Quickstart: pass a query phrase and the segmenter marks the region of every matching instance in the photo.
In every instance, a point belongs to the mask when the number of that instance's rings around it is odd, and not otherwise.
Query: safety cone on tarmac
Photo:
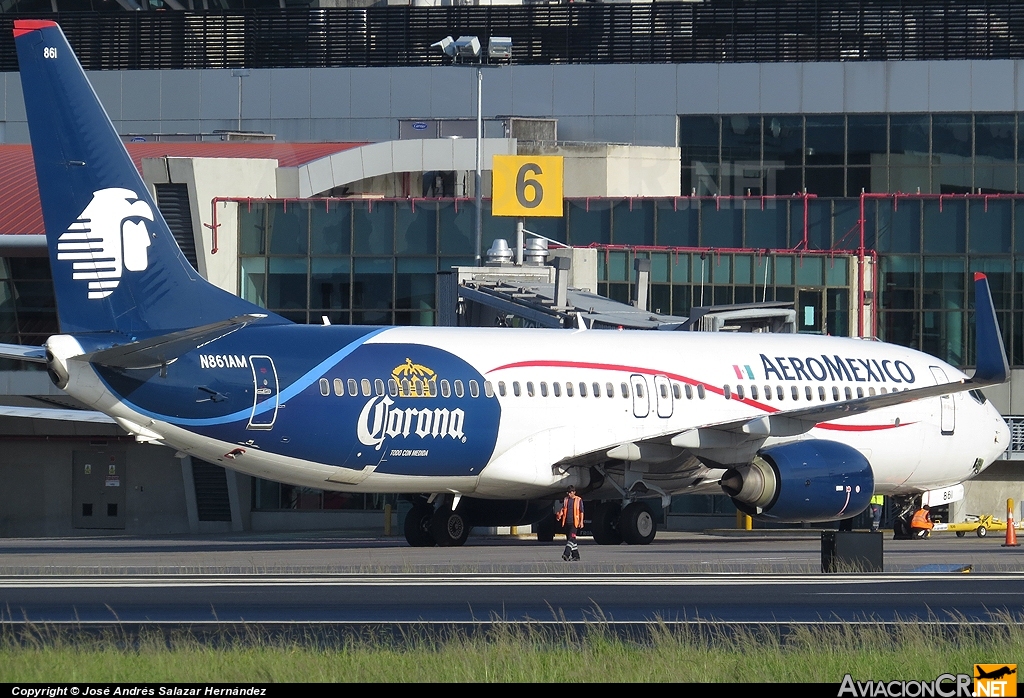
[[[1007,518],[1006,539],[1002,547],[1019,547],[1017,539],[1013,515],[1014,503],[1013,499],[1007,499]]]

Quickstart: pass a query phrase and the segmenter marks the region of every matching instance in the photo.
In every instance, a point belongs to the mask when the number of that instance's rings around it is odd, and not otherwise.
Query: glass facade
[[[1018,166],[1023,122],[1016,113],[952,114],[776,115],[684,116],[679,119],[683,192],[699,195],[791,194],[805,191],[823,197],[852,197],[863,193],[897,192],[942,194],[978,192],[1009,193],[1020,191]]]

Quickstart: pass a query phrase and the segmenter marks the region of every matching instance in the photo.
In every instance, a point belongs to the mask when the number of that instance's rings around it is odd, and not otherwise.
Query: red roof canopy
[[[280,167],[295,167],[329,155],[362,145],[361,143],[290,143],[268,142],[143,142],[126,144],[127,150],[140,172],[143,158],[174,157],[277,159]],[[0,145],[0,234],[44,234],[44,227],[31,149],[30,145]]]

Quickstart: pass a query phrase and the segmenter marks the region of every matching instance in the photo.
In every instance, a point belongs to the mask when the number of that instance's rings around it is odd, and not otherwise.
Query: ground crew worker
[[[917,510],[914,514],[910,524],[912,536],[916,538],[923,538],[928,536],[934,525],[931,520],[929,507],[926,505]]]
[[[870,510],[872,518],[871,531],[876,532],[880,531],[880,526],[884,501],[884,496],[880,494],[874,494],[870,501]]]
[[[583,503],[581,497],[577,496],[575,486],[569,486],[562,508],[556,516],[557,521],[564,526],[567,542],[562,557],[565,561],[580,561],[577,540],[577,532],[583,525]]]

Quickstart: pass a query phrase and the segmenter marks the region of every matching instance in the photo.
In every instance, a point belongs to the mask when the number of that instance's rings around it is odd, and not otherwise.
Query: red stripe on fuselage
[[[488,374],[498,371],[517,368],[544,367],[576,368],[617,371],[649,375],[663,375],[674,380],[695,386],[703,385],[706,390],[719,395],[724,395],[724,391],[712,385],[674,373],[639,367],[614,364],[564,361],[532,360],[512,363],[497,367],[487,372]],[[840,425],[828,423],[817,423],[815,428],[829,430],[854,432],[884,430],[910,425],[912,422],[897,424],[871,425]],[[748,398],[738,399],[734,397],[732,399],[769,413],[782,412],[783,410]]]

